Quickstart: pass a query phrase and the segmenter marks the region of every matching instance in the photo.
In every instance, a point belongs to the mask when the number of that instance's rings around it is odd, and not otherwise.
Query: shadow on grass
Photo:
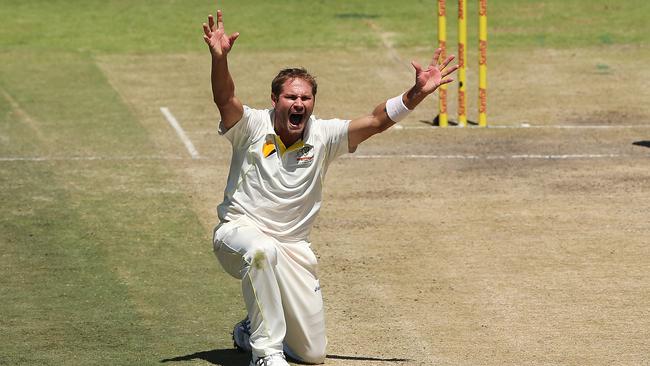
[[[201,360],[208,362],[214,365],[229,366],[248,366],[250,359],[250,354],[240,352],[234,349],[214,349],[214,350],[198,352],[192,354],[165,359],[159,361],[162,363]],[[404,362],[411,361],[410,359],[400,358],[386,358],[362,356],[327,355],[326,358],[331,359],[354,361],[398,362]]]
[[[231,366],[249,366],[250,356],[249,354],[240,352],[235,349],[214,349],[214,350],[198,352],[192,354],[165,359],[159,361],[162,363],[186,361],[199,360],[203,360],[214,365]]]
[[[331,355],[327,355],[326,358],[331,359],[345,360],[358,361],[366,361],[389,362],[405,362],[412,361],[411,359],[401,358],[382,358],[378,357],[356,356]]]

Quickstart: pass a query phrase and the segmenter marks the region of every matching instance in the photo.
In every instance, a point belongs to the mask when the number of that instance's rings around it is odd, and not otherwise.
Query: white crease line
[[[622,129],[645,128],[650,128],[650,125],[545,125],[515,125],[511,126],[503,125],[498,125],[496,126],[488,126],[488,128],[504,128],[502,129],[514,128],[527,129],[525,128],[544,129]]]
[[[184,144],[193,159],[197,159],[200,158],[199,154],[189,138],[187,136],[182,128],[176,119],[171,113],[167,107],[161,107],[160,110],[163,114],[169,123],[175,130],[181,140]]]
[[[443,160],[521,160],[527,159],[531,160],[535,159],[542,160],[583,159],[629,158],[650,158],[650,154],[633,155],[627,154],[525,154],[503,155],[444,155],[422,154],[397,154],[393,155],[385,154],[352,154],[341,157],[346,160],[381,159],[420,159]],[[69,157],[61,156],[36,156],[34,157],[0,157],[0,162],[39,162],[62,161],[122,161],[183,160],[188,158],[177,156],[86,156],[73,156]],[[225,158],[207,157],[200,157],[192,160],[221,161],[227,161],[230,159]]]
[[[511,126],[505,125],[489,125],[486,129],[623,129],[646,128],[650,128],[650,125],[575,125],[515,125]],[[400,130],[404,129],[409,130],[419,130],[442,129],[438,126],[419,126],[397,125],[392,129]],[[444,129],[485,129],[485,128],[476,126],[458,127],[460,126],[450,126]]]
[[[547,155],[543,154],[528,154],[506,155],[488,155],[484,156],[472,155],[429,155],[425,154],[421,155],[414,154],[406,155],[385,155],[378,154],[374,155],[353,155],[347,156],[344,158],[353,159],[414,159],[453,160],[483,160],[534,159],[552,160],[575,159],[592,159],[617,158],[636,157],[636,155],[614,154],[551,154]],[[650,155],[640,155],[640,157],[650,157]]]
[[[106,156],[74,156],[70,157],[54,156],[47,157],[0,157],[0,161],[5,162],[15,162],[19,161],[32,162],[66,161],[124,161],[147,160],[183,160],[184,158],[180,157],[166,156],[112,156],[114,157]]]

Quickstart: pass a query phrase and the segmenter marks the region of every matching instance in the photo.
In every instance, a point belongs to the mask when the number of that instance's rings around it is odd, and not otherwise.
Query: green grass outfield
[[[233,321],[243,314],[238,285],[221,271],[211,253],[210,234],[192,205],[191,191],[161,157],[165,155],[129,105],[113,88],[95,60],[116,54],[145,56],[159,54],[206,53],[199,24],[217,7],[210,1],[42,1],[2,0],[0,7],[0,246],[0,365],[156,365],[167,359],[220,361],[218,352],[200,353],[230,347],[229,334]],[[382,47],[376,29],[392,33],[397,48],[427,48],[436,43],[436,25],[434,1],[363,1],[232,1],[218,2],[225,13],[227,30],[242,32],[237,51],[325,52],[331,49],[362,49]],[[490,1],[490,49],[505,52],[543,47],[560,48],[650,44],[650,2],[644,0]],[[215,197],[219,197],[224,182],[214,182]],[[476,37],[476,23],[470,21],[470,37]],[[448,6],[452,27],[454,6]],[[456,32],[450,28],[450,41]]]
[[[195,38],[201,34],[196,22],[204,21],[206,13],[215,11],[216,3],[207,1],[154,1],[133,3],[129,1],[28,1],[4,0],[2,5],[0,37],[3,50],[21,50],[39,53],[57,51],[112,53],[118,52],[139,53],[182,52],[199,50],[202,46]],[[429,46],[436,38],[435,2],[420,0],[401,2],[398,7],[392,0],[308,1],[219,1],[219,5],[225,12],[227,25],[245,33],[247,38],[238,47],[256,49],[294,49],[344,47],[373,47],[381,43],[367,24],[370,20],[385,30],[396,33],[397,46]],[[650,3],[642,0],[613,1],[609,0],[536,1],[526,0],[502,0],[489,2],[490,47],[580,47],[604,44],[647,44],[650,38],[647,15],[650,11]],[[468,1],[470,36],[475,35],[477,6]],[[453,18],[456,10],[456,1],[448,1],[450,37],[455,34]]]

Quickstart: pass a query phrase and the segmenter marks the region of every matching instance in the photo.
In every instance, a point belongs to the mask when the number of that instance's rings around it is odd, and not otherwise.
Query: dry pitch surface
[[[580,50],[538,51],[491,55],[489,99],[490,124],[513,127],[526,123],[533,128],[441,129],[425,128],[436,110],[434,98],[413,113],[402,129],[387,132],[370,140],[355,154],[335,162],[328,173],[323,209],[311,238],[320,260],[323,290],[327,307],[330,347],[327,365],[493,365],[552,364],[575,365],[650,365],[650,220],[650,116],[647,60],[648,50],[618,47]],[[166,155],[186,159],[168,161],[184,184],[208,233],[215,223],[214,208],[222,196],[230,155],[229,145],[215,133],[218,115],[211,103],[208,54],[167,56],[125,56],[100,58],[97,62]],[[428,54],[421,50],[364,50],[313,54],[233,53],[231,63],[240,98],[251,106],[268,108],[270,79],[281,66],[305,65],[319,77],[317,116],[350,118],[369,111],[375,104],[409,86],[412,78],[406,54],[424,62]],[[158,108],[169,107],[195,145],[202,159],[191,160]],[[471,69],[469,90],[475,89],[475,69]]]

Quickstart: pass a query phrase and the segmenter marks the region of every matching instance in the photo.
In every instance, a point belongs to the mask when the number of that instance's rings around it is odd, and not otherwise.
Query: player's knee
[[[326,351],[325,346],[307,345],[298,356],[302,362],[310,364],[324,364],[326,356]]]
[[[273,242],[269,240],[270,241],[261,241],[252,246],[250,250],[245,254],[246,262],[252,267],[258,269],[262,269],[266,266],[275,266],[277,263],[277,247]]]

